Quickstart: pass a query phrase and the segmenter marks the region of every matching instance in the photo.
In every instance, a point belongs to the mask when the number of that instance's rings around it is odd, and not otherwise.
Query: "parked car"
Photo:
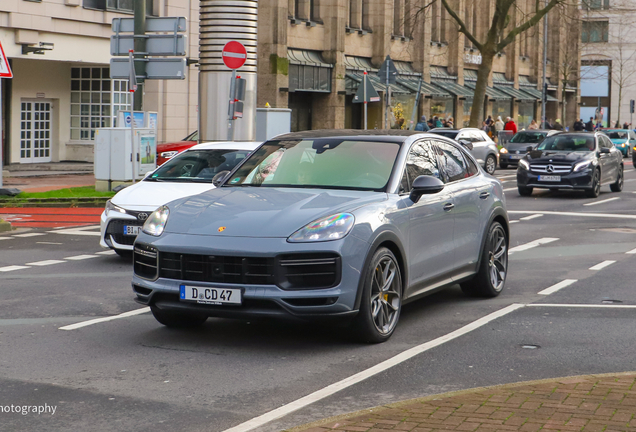
[[[133,245],[141,227],[150,214],[162,205],[172,200],[200,193],[214,188],[213,177],[218,173],[232,169],[260,144],[255,142],[228,142],[226,143],[206,143],[197,145],[183,152],[149,174],[141,181],[122,190],[106,203],[105,209],[101,216],[100,227],[100,245],[113,249],[121,256],[131,256]]]
[[[170,158],[183,151],[190,148],[198,143],[198,131],[195,131],[186,137],[182,140],[177,142],[158,144],[157,147],[157,166],[159,166],[166,162]]]
[[[529,196],[534,188],[553,189],[584,190],[588,197],[599,197],[601,185],[609,183],[612,192],[621,192],[624,183],[622,154],[615,147],[607,136],[602,132],[586,133],[561,133],[545,138],[536,149],[529,151],[525,157],[519,160],[519,166],[517,172],[517,182],[519,194],[523,196]]]
[[[199,326],[209,317],[248,318],[261,317],[349,320],[353,331],[365,342],[384,342],[394,333],[403,304],[457,282],[470,295],[494,297],[504,288],[508,263],[509,226],[501,182],[482,171],[472,156],[453,140],[432,134],[409,131],[340,130],[299,132],[278,136],[264,143],[240,164],[217,189],[171,202],[159,208],[148,218],[134,245],[133,290],[139,303],[149,305],[156,320],[167,326]]]
[[[499,151],[499,164],[502,169],[506,169],[509,166],[517,166],[519,160],[526,155],[528,147],[536,147],[546,136],[550,136],[560,132],[556,130],[524,130],[516,133]]]
[[[469,150],[478,163],[482,165],[487,173],[493,175],[497,166],[498,149],[494,141],[489,137],[487,133],[482,130],[475,128],[449,129],[451,128],[434,128],[430,132],[450,138],[459,142],[461,140],[473,143],[473,149]]]
[[[632,155],[634,146],[636,146],[636,134],[633,130],[623,129],[607,129],[602,131],[607,135],[618,150],[622,153],[624,157],[628,158]]]

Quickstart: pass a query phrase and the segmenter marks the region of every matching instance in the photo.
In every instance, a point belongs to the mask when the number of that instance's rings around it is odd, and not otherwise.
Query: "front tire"
[[[623,172],[624,170],[622,166],[621,166],[617,175],[617,177],[616,182],[611,184],[610,188],[612,192],[621,192],[623,188],[624,182],[624,177]]]
[[[586,196],[590,198],[595,198],[599,196],[600,194],[600,187],[601,189],[600,180],[600,172],[597,168],[595,171],[593,175],[592,182],[592,188],[588,190],[586,190]]]
[[[524,196],[529,196],[532,194],[533,190],[533,188],[531,187],[518,186],[518,189],[519,195]]]
[[[207,320],[206,316],[196,314],[180,312],[166,311],[162,310],[155,306],[150,306],[154,318],[161,324],[171,328],[188,328],[199,327]]]
[[[496,168],[496,164],[497,164],[495,156],[491,155],[488,155],[485,161],[484,168],[487,173],[491,175],[495,172]]]
[[[402,300],[402,280],[399,266],[395,256],[388,248],[379,248],[374,254],[368,266],[363,274],[364,282],[360,310],[353,323],[353,329],[357,339],[367,343],[380,343],[388,340],[396,328],[401,310]]]
[[[478,273],[473,279],[460,284],[462,291],[469,296],[490,297],[498,296],[504,288],[507,273],[508,259],[508,238],[506,232],[501,224],[497,222],[493,222],[489,228],[482,252],[482,257]]]

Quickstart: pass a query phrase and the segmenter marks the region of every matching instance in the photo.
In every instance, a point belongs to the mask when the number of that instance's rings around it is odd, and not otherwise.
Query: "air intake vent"
[[[152,280],[156,279],[158,274],[157,269],[158,260],[157,259],[158,254],[156,249],[152,247],[138,244],[134,249],[134,273],[141,278]]]
[[[329,288],[337,285],[340,280],[341,259],[338,255],[329,253],[324,253],[320,254],[309,254],[287,255],[280,256],[278,263],[279,269],[278,285],[282,288],[287,290],[306,289]]]

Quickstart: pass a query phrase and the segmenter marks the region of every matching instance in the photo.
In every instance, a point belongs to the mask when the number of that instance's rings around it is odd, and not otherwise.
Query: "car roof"
[[[325,138],[337,138],[346,139],[357,138],[365,141],[404,142],[408,137],[413,135],[422,134],[422,131],[417,131],[393,129],[386,130],[376,129],[369,130],[347,129],[326,130],[313,130],[289,133],[276,136],[270,139],[274,141],[285,140],[291,140]]]
[[[430,132],[444,131],[447,132],[459,132],[459,130],[458,129],[450,128],[446,128],[442,127],[440,128],[436,128],[430,129],[429,133]]]
[[[253,150],[257,148],[262,142],[206,142],[195,145],[186,151],[199,150],[219,149],[224,150]]]

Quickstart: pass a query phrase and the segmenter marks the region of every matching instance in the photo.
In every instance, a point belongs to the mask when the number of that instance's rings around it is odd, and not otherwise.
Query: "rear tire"
[[[592,188],[588,190],[586,190],[586,196],[589,198],[595,198],[599,196],[600,194],[600,172],[598,169],[594,172],[593,176],[592,181]]]
[[[518,189],[519,195],[524,196],[529,196],[532,194],[533,190],[533,188],[531,187],[518,186]]]
[[[151,306],[151,311],[155,319],[160,323],[170,328],[188,328],[199,327],[207,320],[206,316],[196,314],[180,312],[164,311],[155,306]]]
[[[495,156],[491,155],[488,155],[485,161],[484,168],[487,173],[491,175],[496,171],[496,167],[497,163]]]
[[[473,279],[460,284],[462,291],[469,296],[488,297],[495,297],[499,295],[504,288],[507,273],[508,259],[508,238],[506,232],[501,224],[497,222],[493,222],[489,228],[482,252],[482,256],[479,270]]]
[[[612,192],[621,192],[623,188],[624,182],[623,167],[621,166],[617,175],[617,179],[616,182],[611,184],[610,188]]]

